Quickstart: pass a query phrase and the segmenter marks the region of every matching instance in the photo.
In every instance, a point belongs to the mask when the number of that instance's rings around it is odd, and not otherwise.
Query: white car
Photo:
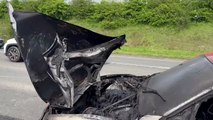
[[[16,38],[12,38],[12,39],[7,40],[6,44],[5,42],[3,49],[4,47],[4,54],[8,57],[10,61],[15,62],[17,62],[22,61],[22,57],[19,49],[17,45],[17,43],[15,39]]]

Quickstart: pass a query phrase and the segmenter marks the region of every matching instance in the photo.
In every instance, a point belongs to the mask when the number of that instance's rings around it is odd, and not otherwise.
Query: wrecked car
[[[124,35],[113,37],[102,35],[81,27],[48,16],[41,13],[31,12],[18,12],[13,10],[12,6],[8,3],[9,7],[10,19],[16,35],[16,39],[31,80],[38,94],[44,102],[49,104],[45,110],[41,120],[70,120],[74,119],[85,120],[213,120],[213,54],[207,54],[185,62],[164,72],[146,76],[138,76],[127,74],[116,74],[99,76],[100,71],[107,59],[114,50],[121,47],[126,41]]]

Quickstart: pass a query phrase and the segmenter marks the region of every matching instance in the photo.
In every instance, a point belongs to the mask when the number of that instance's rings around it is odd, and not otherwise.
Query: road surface
[[[26,70],[23,62],[15,63],[10,62],[4,55],[2,49],[0,49],[0,120],[15,120],[19,119],[30,120],[38,120],[42,113],[46,105],[38,96],[33,87],[29,78],[28,74]],[[141,57],[137,57],[123,56],[112,55],[108,60],[102,70],[100,75],[123,73],[139,75],[146,75],[158,72],[164,71],[172,67],[177,65],[182,62],[181,60],[159,59]]]

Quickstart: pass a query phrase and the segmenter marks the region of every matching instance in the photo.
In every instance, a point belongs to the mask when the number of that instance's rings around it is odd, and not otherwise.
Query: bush
[[[124,11],[123,9],[123,5],[122,3],[110,2],[101,2],[100,4],[96,4],[94,9],[95,9],[94,13],[88,18],[86,18],[90,20],[88,21],[97,22],[95,23],[100,23],[101,27],[107,29],[115,29],[121,27],[126,26],[128,21],[129,20],[125,19],[123,12]]]
[[[61,0],[52,0],[51,4],[48,2],[50,1],[46,1],[42,2],[43,3],[38,6],[38,11],[42,13],[46,14],[55,18],[64,20],[69,18],[70,16],[70,6],[67,4],[63,2],[65,1]]]
[[[22,11],[29,11],[34,12],[38,12],[38,9],[39,5],[42,5],[42,2],[40,1],[36,1],[32,0],[34,1],[30,0],[28,1],[22,1],[22,7],[23,5]]]
[[[167,25],[178,26],[184,26],[188,24],[189,22],[189,18],[185,10],[185,7],[180,4],[177,2],[171,2],[170,0],[171,3],[163,1],[164,2],[159,2],[159,4],[157,5],[153,3],[146,3],[152,5],[147,5],[142,9],[141,14],[140,14],[136,17],[136,21],[140,24],[149,24],[155,26],[163,26]]]
[[[77,18],[78,19],[86,19],[91,16],[94,12],[94,5],[92,1],[93,0],[72,0],[71,4],[70,8],[71,6],[71,9],[73,17]]]
[[[194,10],[190,12],[191,20],[191,21],[200,22],[208,22],[212,21],[213,17],[212,18],[213,14],[213,10],[211,13],[210,10],[207,8],[201,8],[203,9]]]
[[[3,2],[0,2],[0,19],[4,18],[4,17],[7,12],[6,2],[5,1],[1,1]]]
[[[153,13],[154,13],[150,18],[151,25],[157,26],[170,25],[181,26],[185,26],[188,22],[188,17],[184,10],[182,6],[179,5],[181,4],[174,3],[168,4],[163,3],[161,4],[157,7],[154,10],[153,8]]]
[[[191,21],[200,22],[209,22],[213,20],[213,1],[211,0],[195,0],[188,3],[188,4],[192,6],[190,7],[189,8],[189,13],[191,20]]]
[[[51,0],[51,2],[48,0],[12,0],[13,7],[17,10],[26,11],[35,11],[43,13],[59,19],[66,20],[71,18],[83,20],[95,23],[106,29],[114,29],[125,26],[131,24],[137,25],[142,24],[156,26],[168,26],[183,27],[187,26],[191,22],[213,22],[213,0],[192,0],[194,1],[188,0],[125,0],[125,2],[121,2],[119,3],[111,1],[111,2],[105,0],[100,3],[95,3],[90,0],[73,0],[69,4],[64,2],[64,0]],[[4,19],[5,14],[7,14],[6,2],[1,0],[0,5],[0,19]]]

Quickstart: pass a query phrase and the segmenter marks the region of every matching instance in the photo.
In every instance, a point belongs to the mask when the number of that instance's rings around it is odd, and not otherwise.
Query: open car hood
[[[37,92],[41,98],[46,102],[55,107],[67,108],[71,108],[73,105],[85,91],[89,87],[91,83],[98,81],[98,76],[100,71],[102,67],[113,50],[118,48],[125,43],[125,35],[117,37],[112,37],[106,36],[99,34],[78,26],[56,19],[43,14],[32,12],[22,12],[10,11],[11,14],[13,27],[17,35],[16,39],[28,72],[31,80]]]

